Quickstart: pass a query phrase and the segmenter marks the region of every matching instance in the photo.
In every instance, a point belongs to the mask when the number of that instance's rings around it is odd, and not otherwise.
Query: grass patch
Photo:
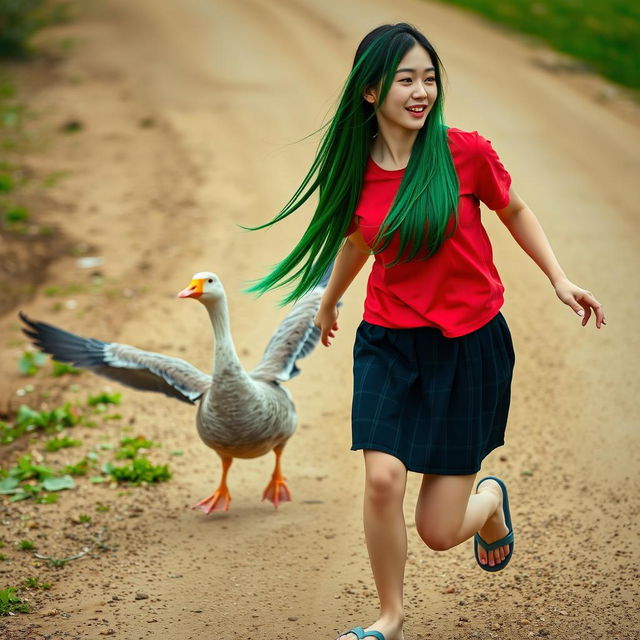
[[[26,551],[31,551],[36,549],[35,545],[32,541],[27,539],[24,539],[19,541],[17,545],[18,549]]]
[[[30,41],[33,35],[44,27],[68,20],[70,3],[50,0],[0,0],[0,57],[23,59],[28,57],[32,52]]]
[[[121,439],[120,446],[115,455],[116,459],[132,459],[136,458],[140,450],[144,450],[160,446],[159,444],[149,440],[142,436],[138,436],[134,438],[129,437]]]
[[[67,403],[61,407],[50,410],[37,411],[25,405],[20,406],[16,417],[13,423],[0,422],[0,445],[9,444],[25,433],[41,431],[47,434],[59,433],[66,428],[75,426],[83,420],[80,410]]]
[[[10,587],[0,591],[0,616],[12,615],[16,613],[30,613],[30,607],[29,603],[23,601],[17,596],[15,588]]]
[[[67,448],[80,446],[82,443],[78,440],[73,439],[66,436],[59,438],[52,438],[46,441],[45,446],[46,451],[50,452],[54,452],[58,451],[63,448]]]
[[[130,463],[122,466],[116,466],[112,463],[105,464],[103,468],[103,472],[107,473],[118,482],[127,483],[134,485],[139,485],[143,483],[158,483],[170,479],[172,474],[167,465],[153,465],[147,458],[139,458],[134,460]]]
[[[112,393],[103,392],[93,396],[89,396],[87,400],[87,404],[92,407],[96,407],[105,406],[111,404],[119,405],[121,401],[121,392]]]
[[[48,582],[42,582],[39,577],[30,577],[24,580],[23,584],[24,588],[49,590],[52,586],[52,584]]]
[[[507,26],[517,31],[537,37],[557,50],[584,61],[590,68],[613,81],[636,90],[640,89],[640,3],[624,0],[439,0],[444,3],[459,6],[480,14],[493,21]]]
[[[46,466],[33,464],[30,455],[25,455],[19,458],[17,465],[8,470],[7,474],[0,482],[0,494],[10,495],[9,501],[14,502],[31,498],[38,503],[45,504],[57,502],[55,492],[76,487],[72,477],[68,475],[59,475],[53,470]],[[27,548],[22,546],[19,548]]]
[[[18,368],[21,373],[26,376],[35,376],[41,367],[46,363],[47,359],[46,355],[39,351],[25,351],[20,358],[18,362]]]

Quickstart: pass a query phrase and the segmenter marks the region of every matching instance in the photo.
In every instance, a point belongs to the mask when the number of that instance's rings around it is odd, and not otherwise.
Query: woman
[[[260,292],[291,283],[296,285],[285,301],[297,299],[317,283],[328,266],[336,261],[316,319],[324,346],[329,346],[338,329],[337,303],[370,256],[374,255],[363,316],[354,345],[353,449],[363,449],[365,464],[364,528],[370,560],[380,602],[380,617],[366,629],[356,627],[340,636],[340,640],[371,638],[397,640],[403,639],[403,580],[407,549],[403,502],[408,470],[424,474],[415,513],[417,531],[425,543],[434,550],[446,550],[474,536],[475,556],[481,569],[500,572],[511,559],[514,543],[506,486],[499,478],[485,477],[473,487],[484,456],[504,442],[514,356],[509,330],[501,312],[504,288],[493,262],[490,242],[480,220],[479,201],[495,211],[515,239],[549,279],[559,298],[587,322],[593,312],[597,328],[606,324],[602,308],[592,294],[572,283],[563,272],[536,217],[513,189],[510,177],[489,142],[478,134],[444,126],[441,63],[432,45],[417,29],[405,23],[378,27],[365,36],[356,53],[353,67],[309,173],[291,200],[266,227],[293,213],[318,189],[320,199],[308,228],[292,252],[251,290]]]

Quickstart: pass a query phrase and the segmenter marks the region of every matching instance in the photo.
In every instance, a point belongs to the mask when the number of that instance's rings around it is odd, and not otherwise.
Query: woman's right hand
[[[321,331],[321,335],[320,339],[322,344],[327,347],[332,343],[328,339],[335,337],[335,332],[339,329],[337,321],[339,312],[336,305],[327,306],[321,305],[314,319],[314,323]]]

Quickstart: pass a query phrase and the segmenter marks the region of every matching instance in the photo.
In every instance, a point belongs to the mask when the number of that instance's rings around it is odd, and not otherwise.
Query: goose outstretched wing
[[[136,389],[146,391],[155,391],[191,404],[195,403],[211,385],[212,378],[184,360],[143,350],[124,344],[106,342],[91,338],[84,338],[49,324],[31,320],[21,311],[19,315],[24,324],[23,332],[40,350],[53,356],[55,360],[72,364]]]
[[[285,382],[299,373],[296,361],[310,354],[320,339],[320,329],[314,325],[314,319],[320,305],[321,298],[331,273],[332,265],[324,275],[318,286],[299,299],[278,327],[268,343],[261,360],[256,367],[250,373],[251,377],[274,382]]]

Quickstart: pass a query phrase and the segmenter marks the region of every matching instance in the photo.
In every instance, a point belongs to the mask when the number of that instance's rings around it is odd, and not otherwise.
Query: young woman
[[[573,284],[562,270],[536,217],[511,186],[511,179],[488,140],[475,133],[444,127],[441,64],[433,46],[417,29],[405,23],[378,27],[365,37],[357,50],[353,67],[309,173],[291,200],[269,226],[297,210],[316,189],[320,197],[313,217],[298,245],[274,270],[251,289],[258,292],[295,282],[295,287],[284,301],[296,299],[316,284],[333,260],[335,264],[316,319],[325,347],[338,331],[338,301],[372,254],[374,261],[368,283],[363,320],[357,331],[354,350],[354,390],[352,410],[353,449],[363,449],[365,465],[364,526],[371,565],[380,601],[380,618],[365,629],[359,626],[341,635],[340,640],[368,639],[399,640],[403,639],[403,580],[407,549],[403,501],[408,470],[424,474],[415,514],[417,531],[425,543],[434,550],[446,550],[474,536],[476,562],[487,571],[501,571],[511,559],[514,543],[506,485],[490,476],[473,485],[484,456],[504,442],[514,356],[509,330],[501,311],[504,289],[493,262],[491,246],[480,219],[479,201],[495,211],[516,240],[549,279],[558,297],[586,322],[594,312],[596,327],[606,324],[601,306],[591,293]]]

